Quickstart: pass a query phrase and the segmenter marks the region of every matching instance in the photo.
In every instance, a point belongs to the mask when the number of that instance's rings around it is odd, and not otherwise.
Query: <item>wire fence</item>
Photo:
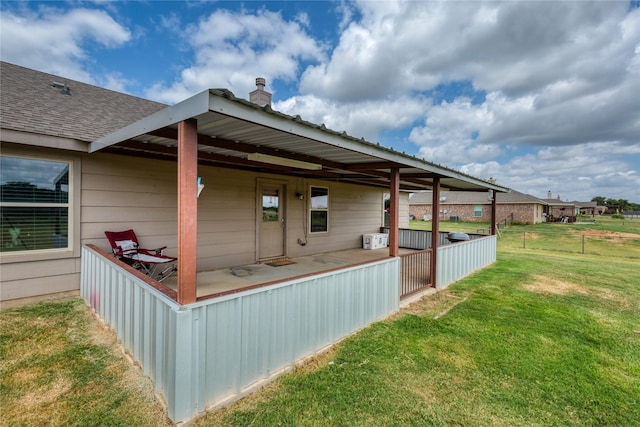
[[[508,230],[503,230],[498,243],[499,247],[507,249],[540,250],[553,251],[627,258],[640,258],[640,236],[629,233],[617,233],[609,232],[595,233],[565,232],[567,233]]]

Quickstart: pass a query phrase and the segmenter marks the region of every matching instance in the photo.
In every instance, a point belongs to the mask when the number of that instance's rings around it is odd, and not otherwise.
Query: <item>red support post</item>
[[[400,177],[399,168],[391,168],[390,193],[390,207],[389,242],[389,256],[394,257],[399,257],[399,199]]]
[[[431,246],[432,250],[431,265],[431,269],[430,274],[432,287],[437,287],[436,281],[437,273],[437,253],[439,244],[440,202],[440,178],[433,178],[432,208],[432,239]]]
[[[198,164],[197,145],[197,120],[191,119],[178,123],[178,233],[177,237],[178,247],[178,283],[177,302],[181,304],[188,304],[196,301],[197,293],[196,268],[197,246],[197,168]]]

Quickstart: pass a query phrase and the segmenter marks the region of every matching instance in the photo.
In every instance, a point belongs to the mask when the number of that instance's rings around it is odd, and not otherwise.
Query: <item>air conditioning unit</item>
[[[372,234],[363,234],[363,249],[376,249],[383,248],[388,246],[388,234],[384,233],[376,233]]]

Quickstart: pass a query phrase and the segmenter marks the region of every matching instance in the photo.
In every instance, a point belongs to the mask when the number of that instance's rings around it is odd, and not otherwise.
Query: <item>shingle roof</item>
[[[487,193],[483,192],[449,191],[441,191],[441,204],[486,204],[490,203]],[[531,195],[512,190],[508,193],[496,193],[496,203],[501,204],[546,204],[545,202]],[[432,191],[424,192],[414,193],[410,200],[410,204],[431,204],[432,200]]]
[[[166,105],[68,79],[22,67],[5,62],[0,62],[0,128],[75,139],[90,142],[131,123],[167,107]],[[61,94],[61,89],[52,86],[53,82],[66,83],[70,90],[70,95]]]

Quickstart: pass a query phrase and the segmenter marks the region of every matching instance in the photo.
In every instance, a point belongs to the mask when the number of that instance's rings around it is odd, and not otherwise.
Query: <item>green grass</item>
[[[332,353],[320,359],[315,369],[305,369],[284,378],[268,390],[209,416],[198,425],[306,425],[310,426],[421,425],[509,426],[598,425],[625,426],[640,425],[640,269],[630,260],[606,260],[582,255],[530,254],[501,252],[496,265],[458,283],[408,314],[376,324],[344,342]]]
[[[505,229],[501,229],[499,244],[501,248],[513,250],[524,249],[533,249],[556,252],[580,253],[618,258],[619,257],[640,259],[640,220],[618,220],[607,217],[600,217],[593,223],[564,224],[558,223],[543,223],[532,225],[511,225]],[[440,226],[440,231],[459,231],[469,233],[475,233],[480,229],[489,230],[490,223],[462,222],[453,222],[441,221]],[[410,228],[416,229],[431,230],[432,222],[415,220],[410,222]]]
[[[334,349],[247,397],[196,421],[199,426],[408,426],[640,426],[640,270],[637,259],[508,246],[503,238],[498,241],[498,262],[432,296],[418,302],[389,319],[378,322],[337,345]],[[106,346],[97,344],[89,332],[95,326],[83,305],[77,302],[45,304],[2,312],[2,417],[6,425],[44,424],[51,418],[53,424],[88,425],[156,425],[163,421],[161,410],[146,407],[148,396],[132,385],[131,368]],[[600,230],[633,233],[628,224],[602,224]],[[51,397],[44,402],[23,403],[38,394]],[[560,237],[576,226],[558,228],[550,224]],[[56,387],[62,391],[52,396],[48,391]],[[519,233],[532,229],[510,227]],[[450,223],[466,228],[465,223]]]
[[[92,318],[83,302],[75,299],[65,301],[42,303],[14,309],[3,309],[0,314],[0,425],[13,426],[36,426],[40,425],[73,426],[154,426],[170,425],[153,394],[153,387],[149,379],[143,377],[125,360],[115,344],[115,337],[107,332]]]

